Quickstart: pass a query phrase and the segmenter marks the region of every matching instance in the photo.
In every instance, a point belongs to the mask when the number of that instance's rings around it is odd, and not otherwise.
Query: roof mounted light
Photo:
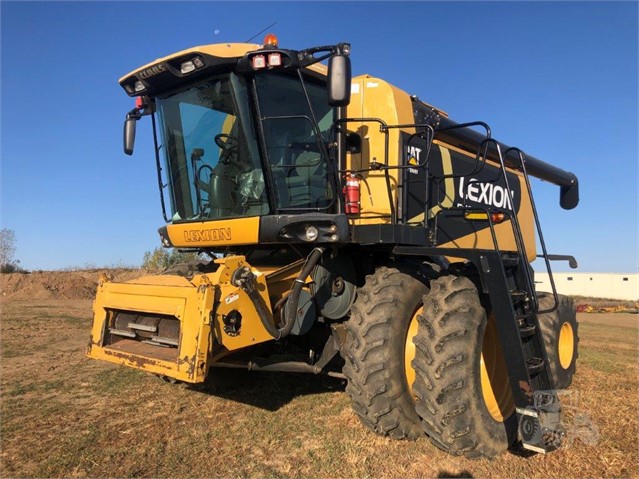
[[[264,38],[263,44],[265,48],[266,47],[277,48],[278,44],[278,40],[276,36],[272,33],[268,33]]]
[[[135,93],[138,93],[143,91],[147,88],[146,87],[143,82],[138,80],[137,82],[136,80],[134,87]]]
[[[253,69],[257,70],[258,69],[265,68],[266,66],[266,57],[263,55],[254,55],[251,59],[251,64]]]
[[[188,62],[183,62],[181,65],[180,70],[182,74],[187,74],[195,70],[195,66],[192,61],[186,61]]]
[[[196,56],[196,57],[184,62],[180,65],[180,70],[183,75],[190,73],[195,70],[203,67],[204,63],[202,59]]]
[[[282,61],[281,54],[279,53],[270,53],[268,56],[268,66],[271,67],[278,67],[282,65]]]

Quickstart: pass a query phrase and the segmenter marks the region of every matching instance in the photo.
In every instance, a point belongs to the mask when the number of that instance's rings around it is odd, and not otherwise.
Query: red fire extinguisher
[[[344,189],[345,203],[345,212],[348,214],[356,214],[360,213],[360,182],[359,178],[352,173],[347,175]]]

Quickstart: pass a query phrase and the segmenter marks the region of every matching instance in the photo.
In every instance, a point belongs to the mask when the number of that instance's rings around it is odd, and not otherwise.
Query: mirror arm
[[[325,60],[334,55],[342,55],[349,56],[350,52],[350,44],[346,43],[341,43],[331,46],[323,46],[313,47],[299,52],[299,59],[302,67],[306,67]],[[313,55],[320,52],[327,52],[318,58]]]
[[[132,155],[135,141],[136,131],[136,122],[146,115],[152,115],[155,109],[153,101],[147,97],[142,97],[142,101],[137,102],[138,106],[127,113],[125,118],[124,129],[124,153],[128,155]]]
[[[143,115],[142,110],[138,108],[135,108],[126,114],[126,120],[132,119],[137,121],[141,119]]]

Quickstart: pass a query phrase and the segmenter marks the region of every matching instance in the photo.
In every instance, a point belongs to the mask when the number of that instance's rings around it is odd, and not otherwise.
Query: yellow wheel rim
[[[411,394],[414,398],[413,389],[413,384],[415,380],[415,372],[411,363],[415,357],[415,347],[413,340],[418,330],[418,322],[417,317],[423,310],[423,305],[414,312],[411,318],[407,333],[405,344],[405,354],[404,358],[405,368],[405,374],[408,387]]]
[[[496,421],[502,422],[513,414],[515,407],[506,367],[498,337],[494,317],[492,314],[488,321],[484,335],[480,364],[480,373],[483,398],[488,411]]]
[[[560,330],[558,345],[559,360],[560,364],[563,369],[568,369],[572,362],[574,351],[574,335],[572,326],[568,322],[564,322]]]

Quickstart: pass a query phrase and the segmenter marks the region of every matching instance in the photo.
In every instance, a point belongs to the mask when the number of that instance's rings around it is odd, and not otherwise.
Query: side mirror
[[[337,107],[343,107],[348,105],[350,101],[351,87],[351,66],[350,59],[347,55],[341,54],[337,54],[329,57],[328,70],[328,102],[330,106]]]
[[[135,139],[136,131],[136,124],[138,117],[129,113],[126,118],[124,125],[124,153],[128,155],[132,155],[134,148]]]

